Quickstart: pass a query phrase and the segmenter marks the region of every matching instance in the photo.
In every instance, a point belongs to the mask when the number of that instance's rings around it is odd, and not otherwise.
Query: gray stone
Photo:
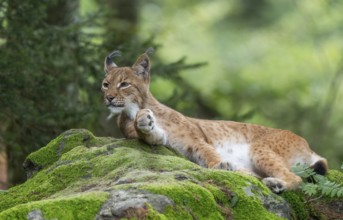
[[[273,213],[279,216],[280,217],[287,219],[291,219],[291,208],[287,202],[281,197],[277,196],[277,195],[272,193],[268,195],[264,195],[258,187],[250,184],[249,186],[243,188],[243,189],[248,196],[257,196],[261,201],[263,205],[268,211]]]
[[[142,190],[114,190],[110,192],[110,198],[102,207],[96,218],[97,220],[101,220],[116,219],[128,217],[128,218],[135,217],[139,217],[136,215],[144,215],[145,212],[147,212],[147,208],[146,204],[151,205],[155,210],[159,212],[163,212],[165,206],[169,205],[173,205],[173,202],[166,197],[167,196],[153,194]]]
[[[28,215],[27,219],[30,220],[44,220],[43,216],[43,212],[42,214],[41,210],[37,209],[38,210],[34,210],[28,213]]]

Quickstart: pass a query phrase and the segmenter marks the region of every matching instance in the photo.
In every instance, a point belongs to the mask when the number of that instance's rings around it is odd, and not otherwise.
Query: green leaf
[[[316,174],[313,169],[308,166],[309,165],[301,164],[297,164],[291,168],[291,171],[297,175],[303,178],[307,178]]]
[[[313,174],[313,178],[318,185],[324,184],[324,183],[328,181],[326,177],[321,175],[316,175],[318,174],[314,175]]]
[[[238,201],[238,198],[236,194],[233,193],[231,199],[231,207],[237,206],[236,205]]]
[[[337,197],[343,197],[343,186],[342,189],[341,187],[337,193]]]
[[[315,184],[311,183],[305,183],[307,184],[303,184],[302,189],[304,193],[310,196],[312,196],[318,193],[319,186]]]
[[[331,198],[332,196],[332,198],[337,196],[339,194],[337,194],[339,190],[339,188],[335,188],[333,189],[332,190],[330,196]]]
[[[343,187],[341,184],[329,181],[326,176],[319,175],[314,172],[311,168],[306,165],[302,164],[297,164],[291,168],[292,172],[301,177],[305,179],[311,176],[316,184],[312,183],[302,183],[300,187],[301,187],[302,190],[306,195],[313,196],[320,193],[322,195],[327,196],[333,198],[338,197],[342,197],[343,195]]]

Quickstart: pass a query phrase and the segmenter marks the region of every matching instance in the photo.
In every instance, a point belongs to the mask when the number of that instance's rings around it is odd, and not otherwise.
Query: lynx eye
[[[127,82],[123,82],[119,83],[119,86],[117,87],[122,88],[126,88],[130,86],[131,84]]]
[[[109,86],[109,83],[104,82],[103,85],[103,86],[106,90]]]

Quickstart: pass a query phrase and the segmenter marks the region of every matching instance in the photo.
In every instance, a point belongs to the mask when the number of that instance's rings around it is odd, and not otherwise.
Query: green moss
[[[143,189],[157,194],[164,195],[174,202],[174,206],[166,206],[163,213],[159,213],[147,204],[149,211],[147,215],[147,219],[225,219],[229,218],[240,219],[281,219],[275,215],[269,212],[264,208],[259,196],[268,196],[271,192],[260,181],[253,177],[238,173],[219,170],[205,169],[185,159],[166,147],[160,146],[150,146],[136,140],[129,140],[95,137],[87,130],[72,130],[62,134],[42,149],[30,155],[28,159],[42,168],[36,175],[23,184],[12,188],[5,192],[0,193],[0,210],[1,216],[11,216],[17,215],[25,218],[30,210],[38,209],[42,210],[45,218],[49,219],[54,218],[64,219],[73,218],[85,219],[89,217],[75,216],[84,209],[81,204],[89,205],[93,200],[97,207],[92,207],[93,219],[105,197],[97,198],[97,193],[91,194],[87,191],[93,191],[105,196],[102,192],[113,189]],[[52,210],[51,215],[63,208],[62,203],[66,204],[66,213],[63,217],[50,215],[48,208]],[[295,216],[303,216],[299,210]],[[72,212],[72,206],[76,211]],[[75,195],[73,198],[68,195]]]
[[[171,208],[164,214],[168,217],[174,216],[176,214],[181,215],[179,219],[187,218],[210,219],[224,219],[229,215],[236,219],[283,219],[267,211],[263,206],[261,200],[257,197],[247,195],[244,190],[244,186],[248,187],[251,184],[250,181],[254,182],[258,182],[255,178],[231,172],[216,170],[202,169],[195,171],[183,171],[188,175],[190,175],[189,180],[182,182],[174,182],[151,183],[148,185],[139,186],[143,189],[153,192],[153,193],[165,195],[176,203],[176,208]],[[232,214],[230,208],[232,196],[238,196],[238,201],[232,210]],[[203,181],[203,183],[191,183],[192,179],[197,179]],[[258,183],[257,185],[262,187],[259,191],[264,193],[265,187]],[[196,212],[192,212],[195,210],[199,210]],[[200,174],[201,178],[198,178]]]
[[[185,219],[196,219],[193,215],[192,210],[187,210],[187,208],[182,207],[178,205],[172,207],[170,206],[165,208],[163,215],[165,217],[168,219],[182,220]]]
[[[77,146],[82,145],[91,140],[95,138],[93,134],[87,130],[83,129],[73,129],[63,133],[49,143],[44,147],[37,151],[31,154],[27,158],[27,160],[32,162],[35,166],[44,167],[50,165],[58,160],[62,154],[67,152],[73,148]]]
[[[265,220],[284,219],[272,213],[267,211],[263,206],[260,200],[254,197],[247,196],[241,193],[240,193],[236,196],[238,196],[238,201],[236,206],[234,207],[233,212],[233,218],[236,219],[247,219],[254,220],[267,219]]]
[[[234,192],[229,191],[226,187],[220,187],[215,185],[210,181],[206,182],[201,185],[212,193],[211,194],[214,196],[215,202],[216,200],[218,210],[219,210],[224,218],[225,219],[232,219],[232,216],[233,212],[232,207],[236,205],[237,199],[236,201],[237,198]]]
[[[231,172],[220,170],[201,169],[201,170],[190,171],[190,173],[198,179],[202,181],[204,181],[213,180],[217,185],[224,186],[224,185],[233,190],[241,190],[242,192],[242,187],[244,186],[248,186],[252,184],[258,187],[263,195],[267,195],[270,194],[270,190],[262,183],[257,178],[238,172]]]
[[[102,205],[106,200],[108,198],[108,194],[104,192],[95,192],[82,195],[77,195],[60,199],[52,199],[44,200],[37,202],[31,202],[16,206],[0,213],[0,219],[27,219],[28,213],[32,211],[37,209],[41,210],[44,218],[47,219],[94,219],[94,218]]]
[[[120,139],[118,139],[111,137],[93,137],[95,138],[90,138],[86,143],[86,147],[101,147],[110,143],[114,143],[118,141],[120,141]]]
[[[299,192],[294,192],[290,191],[288,192],[284,192],[282,195],[282,196],[290,205],[293,211],[292,216],[293,219],[308,219],[309,217],[309,208],[304,200],[303,195]]]
[[[176,218],[175,215],[179,215],[179,219],[183,219],[187,216],[188,218],[192,217],[196,219],[223,219],[223,217],[217,208],[215,200],[213,196],[209,191],[202,187],[196,184],[189,182],[180,182],[178,183],[171,183],[169,184],[153,183],[141,187],[142,189],[147,190],[153,193],[164,195],[171,199],[177,206],[173,208],[170,208],[163,213],[167,218]]]
[[[334,182],[339,183],[343,185],[343,172],[336,170],[329,170],[329,171],[327,176],[329,180]]]
[[[240,172],[230,172],[219,170],[215,170],[203,169],[200,171],[192,172],[194,176],[195,176],[202,181],[213,181],[214,184],[225,188],[230,192],[234,192],[234,193],[238,200],[233,209],[232,217],[235,219],[282,219],[274,214],[267,211],[264,207],[260,199],[258,198],[259,194],[263,195],[267,195],[271,193],[267,187],[262,184],[259,180],[251,176],[239,173]],[[258,192],[253,192],[256,196],[249,196],[244,189],[251,186],[252,185],[258,188]]]
[[[222,206],[224,207],[228,207],[231,205],[230,202],[232,196],[233,196],[232,192],[228,191],[228,189],[224,187],[219,187],[214,185],[209,182],[207,182],[202,184],[202,186],[211,192],[211,193],[214,197],[216,202]]]
[[[53,169],[47,169],[43,170],[36,175],[35,178],[30,179],[23,184],[12,188],[7,191],[3,196],[5,200],[0,200],[0,211],[13,206],[20,203],[25,202],[34,201],[48,196],[56,192],[65,188],[74,182],[82,178],[83,175],[91,168],[91,164],[82,162],[83,161],[78,161],[74,163],[65,164],[58,166]]]
[[[23,184],[12,188],[1,196],[5,199],[0,199],[0,211],[7,209],[21,203],[26,202],[34,201],[51,196],[56,197],[56,192],[59,196],[67,192],[71,192],[108,184],[130,172],[130,170],[138,170],[169,171],[181,169],[193,168],[197,165],[178,157],[172,156],[173,152],[164,147],[143,145],[142,149],[137,146],[139,142],[134,140],[124,141],[111,138],[94,138],[90,132],[82,130],[74,130],[64,133],[51,142],[45,147],[29,156],[36,163],[46,166],[35,177],[30,179]],[[56,157],[59,148],[62,152],[60,156]],[[62,141],[64,146],[62,151],[60,147]],[[98,143],[104,144],[98,148]],[[95,140],[99,142],[89,143]],[[46,155],[50,153],[50,158]],[[156,173],[155,177],[159,176]]]
[[[167,220],[167,218],[162,214],[155,210],[154,209],[150,204],[146,204],[146,205],[148,209],[148,213],[146,217],[146,219],[151,220]]]
[[[184,158],[183,156],[174,150],[170,148],[163,146],[156,146],[148,145],[143,142],[139,140],[133,139],[120,139],[122,140],[118,140],[117,145],[132,148],[149,153],[161,155],[178,156]]]

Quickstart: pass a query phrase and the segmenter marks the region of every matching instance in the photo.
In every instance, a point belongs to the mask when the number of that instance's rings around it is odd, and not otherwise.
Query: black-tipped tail
[[[323,176],[327,174],[328,168],[327,162],[324,160],[320,160],[318,161],[309,167],[312,169],[313,169],[316,174],[323,175]],[[307,181],[312,183],[316,183],[315,177],[313,176],[311,176],[307,178]]]
[[[326,175],[327,171],[328,171],[328,167],[326,161],[322,160],[320,160],[318,161],[310,167],[315,171],[313,172],[315,172],[320,175]]]

